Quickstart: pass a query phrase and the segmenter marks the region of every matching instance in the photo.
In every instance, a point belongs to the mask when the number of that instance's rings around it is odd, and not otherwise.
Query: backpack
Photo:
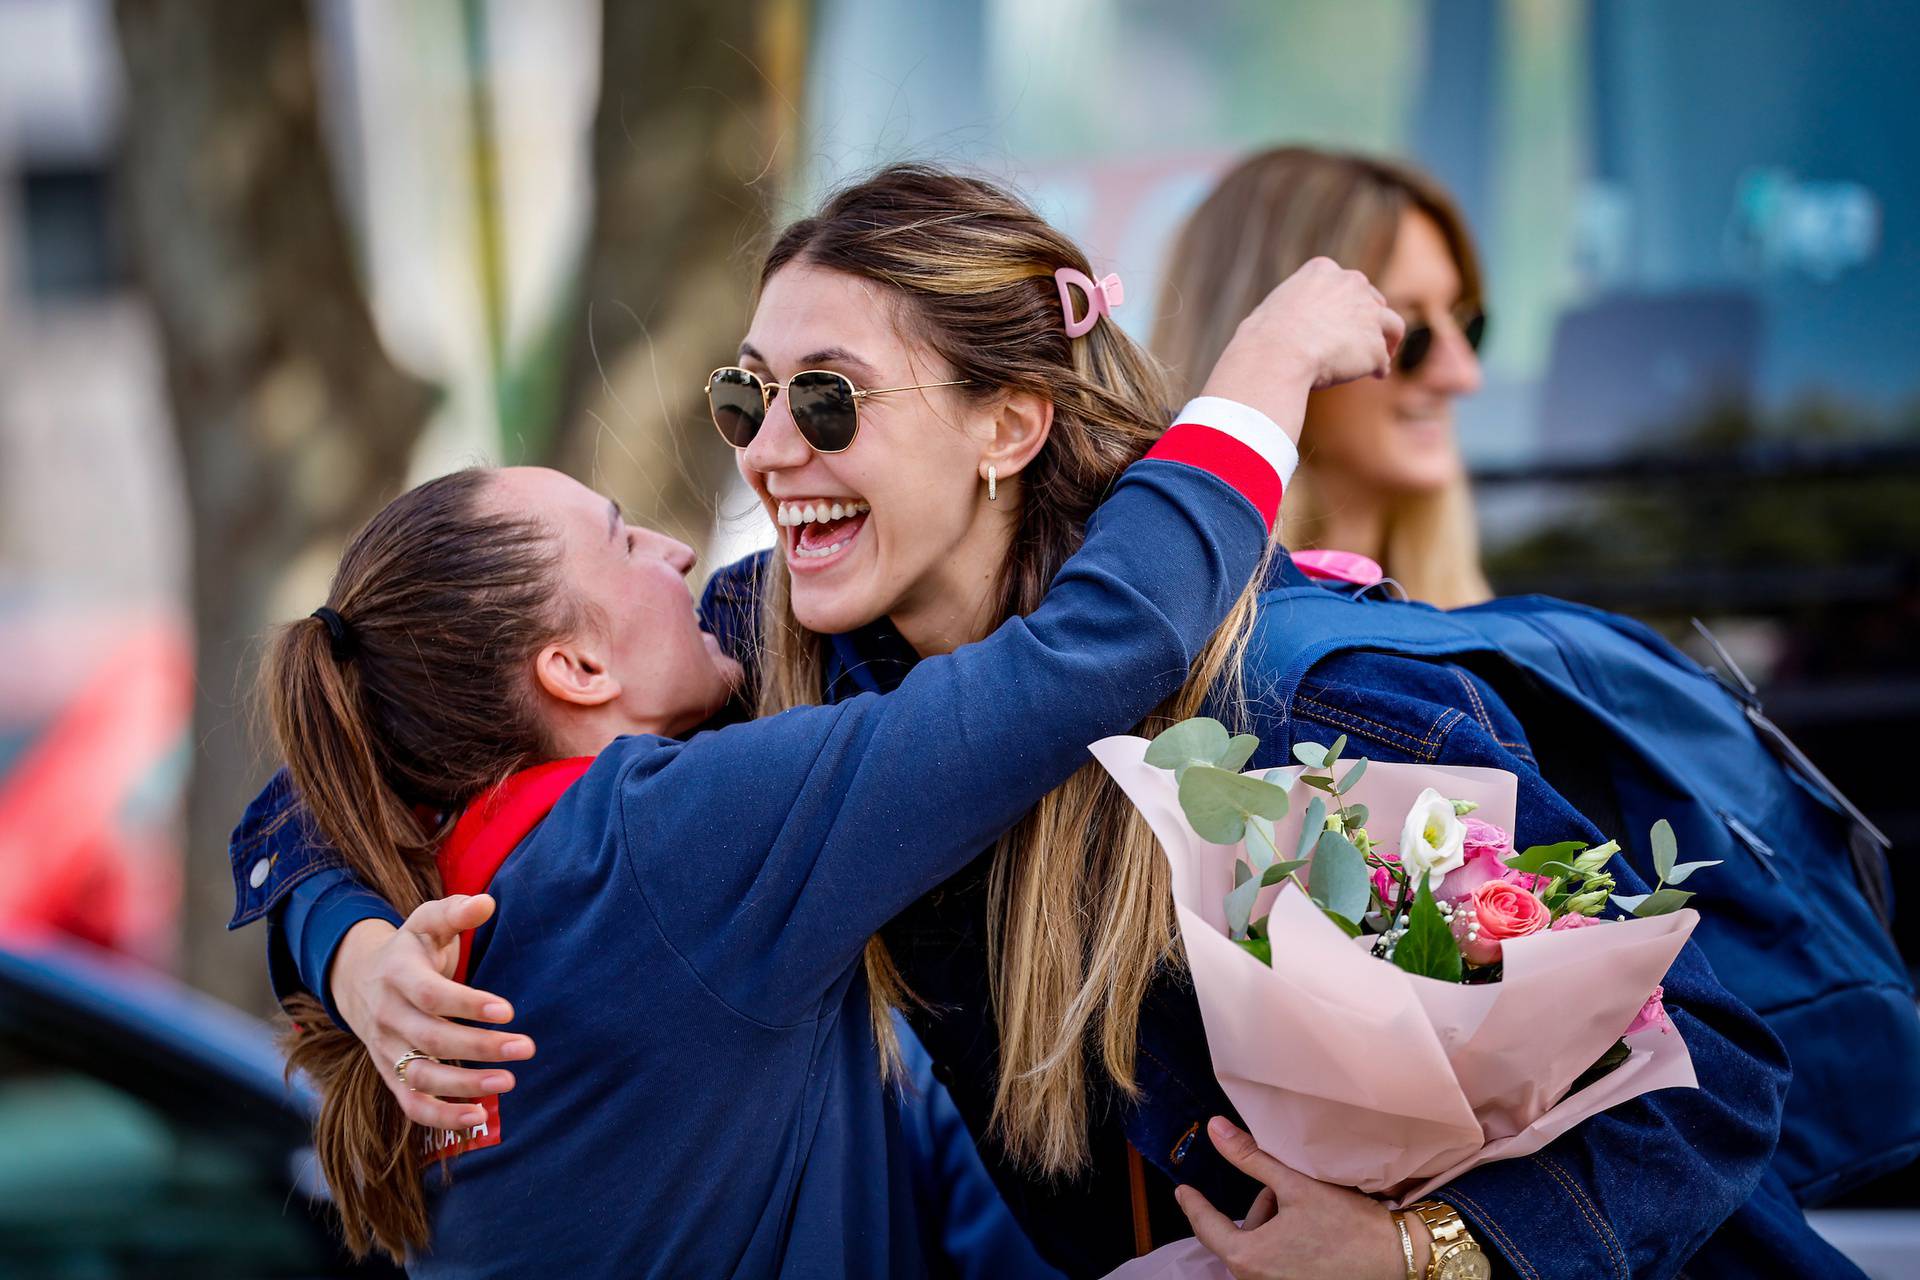
[[[1688,880],[1702,918],[1694,935],[1724,985],[1763,1018],[1788,1049],[1793,1074],[1774,1166],[1802,1203],[1811,1205],[1913,1161],[1920,1152],[1920,1020],[1910,979],[1891,937],[1887,840],[1764,715],[1752,687],[1714,641],[1734,680],[1718,679],[1637,621],[1545,597],[1516,597],[1446,612],[1419,604],[1371,602],[1348,590],[1308,584],[1265,591],[1253,644],[1265,656],[1263,697],[1289,713],[1299,681],[1330,655],[1357,650],[1462,664],[1516,707],[1528,707],[1527,727],[1580,742],[1582,766],[1608,803],[1578,806],[1619,822],[1600,825],[1650,887],[1654,881],[1648,831],[1662,817],[1671,822],[1684,858],[1724,861]]]

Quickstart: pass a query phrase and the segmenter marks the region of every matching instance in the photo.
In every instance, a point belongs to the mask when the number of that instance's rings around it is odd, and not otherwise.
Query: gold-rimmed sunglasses
[[[841,453],[850,447],[858,431],[858,405],[864,398],[904,391],[966,385],[970,380],[957,380],[879,389],[858,389],[847,376],[831,371],[811,370],[796,373],[783,384],[766,380],[743,368],[728,365],[710,373],[706,388],[712,419],[723,439],[735,449],[747,449],[759,431],[775,397],[785,389],[789,411],[801,435],[815,452],[827,454]]]

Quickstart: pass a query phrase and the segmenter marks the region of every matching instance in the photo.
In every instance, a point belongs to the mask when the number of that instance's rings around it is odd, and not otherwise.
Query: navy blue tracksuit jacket
[[[890,1126],[898,1119],[882,1093],[859,956],[870,934],[955,871],[1086,760],[1085,744],[1132,725],[1175,688],[1258,564],[1280,494],[1270,457],[1190,419],[1124,475],[1040,608],[975,644],[921,664],[897,689],[676,740],[629,736],[610,745],[506,861],[492,882],[499,912],[475,937],[470,980],[515,1002],[519,1028],[542,1046],[499,1105],[499,1143],[455,1155],[449,1183],[430,1176],[433,1243],[409,1268],[421,1276],[911,1276],[923,1271]],[[239,921],[259,916],[292,881],[327,866],[273,824],[271,787],[235,834]]]

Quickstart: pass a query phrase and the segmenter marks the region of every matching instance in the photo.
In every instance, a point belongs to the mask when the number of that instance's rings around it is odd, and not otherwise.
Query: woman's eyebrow
[[[803,369],[817,368],[823,365],[839,365],[858,375],[863,382],[877,379],[879,375],[873,366],[854,353],[842,347],[834,346],[817,350],[802,358],[799,367]],[[746,341],[739,346],[741,360],[751,359],[769,368],[771,364],[762,353]]]

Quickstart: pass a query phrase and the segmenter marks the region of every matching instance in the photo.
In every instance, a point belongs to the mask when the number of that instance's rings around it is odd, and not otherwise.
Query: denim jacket
[[[1723,989],[1694,945],[1686,947],[1665,982],[1666,1007],[1689,1047],[1702,1087],[1649,1094],[1596,1117],[1532,1156],[1476,1168],[1437,1193],[1460,1210],[1504,1276],[1674,1276],[1716,1228],[1750,1200],[1761,1180],[1776,1139],[1789,1072],[1779,1043],[1755,1016]],[[1214,1078],[1197,1003],[1182,975],[1168,971],[1151,988],[1140,1016],[1137,1093],[1129,1100],[1107,1085],[1093,1085],[1090,1167],[1079,1176],[1047,1180],[1022,1170],[989,1136],[998,1046],[985,965],[987,855],[898,915],[881,933],[920,1001],[908,1014],[1011,1209],[1049,1260],[1074,1275],[1099,1276],[1132,1256],[1134,1239],[1127,1147],[1144,1157],[1151,1229],[1158,1244],[1190,1233],[1170,1191],[1177,1181],[1194,1185],[1230,1215],[1243,1213],[1258,1188],[1216,1155],[1202,1130],[1209,1115],[1236,1115]],[[1255,765],[1280,764],[1296,738],[1322,740],[1346,732],[1353,756],[1504,768],[1520,778],[1516,839],[1525,844],[1605,837],[1568,798],[1579,793],[1578,756],[1543,762],[1519,720],[1490,687],[1462,666],[1376,654],[1344,654],[1317,666],[1284,707],[1260,702],[1260,672],[1248,670],[1250,730],[1263,740]],[[883,621],[830,640],[827,700],[892,688],[916,662],[912,649]],[[709,583],[702,607],[707,626],[750,668],[757,654],[754,600],[763,554],[724,569]],[[1803,1252],[1805,1275],[1856,1275],[1812,1235],[1788,1199],[1765,1214],[1769,1249]],[[308,874],[313,855],[283,849],[250,895],[253,915],[264,912],[285,878]],[[1279,557],[1273,585],[1301,580],[1289,559]],[[1621,893],[1642,891],[1631,872],[1622,868]],[[1762,1274],[1716,1267],[1700,1274]]]

